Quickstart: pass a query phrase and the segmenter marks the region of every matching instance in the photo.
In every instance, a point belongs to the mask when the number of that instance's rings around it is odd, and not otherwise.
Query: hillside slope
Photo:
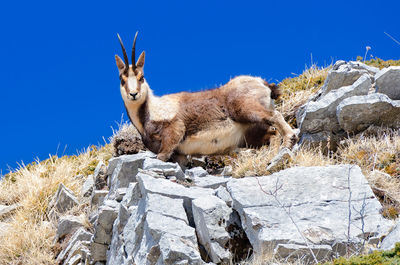
[[[62,242],[54,244],[58,224],[56,218],[49,213],[49,205],[60,184],[64,184],[77,198],[82,203],[68,210],[65,214],[78,216],[88,231],[93,231],[89,213],[90,200],[81,194],[83,184],[94,171],[98,163],[102,161],[107,165],[109,160],[114,154],[133,153],[142,148],[137,137],[132,137],[133,128],[125,125],[115,135],[111,143],[101,147],[91,147],[77,155],[60,157],[52,156],[47,160],[34,162],[6,175],[0,182],[0,205],[16,206],[11,212],[0,216],[0,264],[56,264],[55,258],[65,246]],[[375,195],[383,205],[382,215],[386,218],[397,219],[400,209],[400,131],[384,128],[372,127],[363,133],[353,135],[342,140],[335,151],[330,150],[326,151],[322,146],[310,146],[299,149],[292,157],[273,169],[268,169],[269,162],[279,153],[280,136],[273,137],[271,145],[255,150],[243,150],[227,156],[208,157],[206,166],[210,169],[231,166],[233,177],[238,178],[249,176],[265,176],[280,170],[298,166],[320,166],[342,164],[358,165],[367,179]],[[278,110],[284,114],[286,120],[293,126],[297,126],[296,113],[300,106],[304,105],[322,86],[331,67],[321,68],[313,66],[299,76],[283,80],[280,84],[283,94],[277,105]],[[400,65],[400,61],[385,61],[374,59],[366,62],[366,64],[382,68],[391,65]],[[266,254],[247,261],[261,264],[260,260],[277,260]],[[123,145],[117,138],[126,140]],[[337,264],[345,264],[343,260]]]

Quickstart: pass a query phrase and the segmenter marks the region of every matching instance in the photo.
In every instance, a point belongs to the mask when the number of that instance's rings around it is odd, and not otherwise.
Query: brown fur
[[[297,140],[297,136],[286,122],[281,114],[274,109],[273,100],[280,96],[281,92],[277,85],[268,83],[260,78],[245,76],[240,76],[230,80],[227,84],[215,89],[192,93],[183,92],[158,98],[153,95],[143,75],[144,60],[145,56],[144,51],[140,56],[136,65],[130,66],[126,64],[116,55],[116,62],[120,73],[121,87],[121,92],[129,117],[140,133],[146,147],[158,154],[158,158],[165,161],[169,159],[174,152],[180,152],[184,154],[199,154],[222,153],[240,146],[246,146],[259,147],[264,144],[268,144],[271,136],[275,133],[269,127],[274,126],[282,136],[284,146],[291,147]]]
[[[144,132],[142,136],[144,144],[152,151],[160,154],[159,158],[166,161],[174,151],[178,145],[188,137],[207,129],[229,119],[239,123],[248,124],[249,126],[245,133],[243,140],[239,146],[259,147],[269,143],[270,137],[276,133],[270,129],[272,116],[274,111],[266,108],[263,104],[266,99],[265,92],[268,88],[265,81],[263,85],[249,77],[247,82],[235,84],[235,79],[226,85],[216,89],[192,93],[183,92],[178,94],[179,98],[179,110],[176,116],[171,120],[154,121],[150,120],[150,116],[149,109],[146,102],[140,107],[139,114],[140,121],[144,127]],[[279,88],[274,85],[274,97],[280,93]],[[253,90],[254,97],[249,97],[248,93]]]

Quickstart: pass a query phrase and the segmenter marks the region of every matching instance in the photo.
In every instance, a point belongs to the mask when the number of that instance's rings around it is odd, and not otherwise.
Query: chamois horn
[[[127,54],[125,48],[121,39],[119,35],[120,34],[117,34],[122,50],[125,63],[126,68],[125,71],[128,71],[129,69],[129,62]],[[134,66],[134,63],[133,64]]]
[[[135,50],[137,36],[138,34],[138,30],[135,35],[135,36],[132,49],[132,56],[131,54],[132,66],[133,70],[137,69],[136,68],[136,65]]]

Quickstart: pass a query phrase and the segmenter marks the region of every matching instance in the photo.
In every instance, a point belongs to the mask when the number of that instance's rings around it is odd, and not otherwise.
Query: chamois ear
[[[136,64],[137,67],[143,68],[145,61],[145,51],[143,51],[139,57]]]
[[[116,64],[120,72],[121,72],[125,69],[125,65],[122,59],[117,55],[115,55]]]

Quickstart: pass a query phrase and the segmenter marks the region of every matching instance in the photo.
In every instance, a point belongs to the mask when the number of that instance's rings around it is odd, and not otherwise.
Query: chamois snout
[[[134,92],[136,93],[130,93],[130,96],[134,99],[132,100],[136,100],[136,96],[138,95],[138,92]]]

